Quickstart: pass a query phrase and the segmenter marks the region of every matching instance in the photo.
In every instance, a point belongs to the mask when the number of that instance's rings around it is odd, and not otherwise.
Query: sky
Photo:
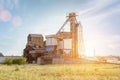
[[[96,55],[120,55],[120,0],[0,0],[0,52],[1,52],[5,55],[22,55],[27,42],[27,38],[28,34],[32,33],[35,34],[42,34],[44,35],[55,34],[66,20],[66,16],[71,12],[76,12],[78,16],[77,15],[77,20],[80,21],[83,27],[83,35],[85,47],[85,50],[87,55],[92,55],[93,53],[94,48],[96,52]]]

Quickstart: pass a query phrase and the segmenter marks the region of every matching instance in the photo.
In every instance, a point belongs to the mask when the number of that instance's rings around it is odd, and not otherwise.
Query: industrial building
[[[76,16],[77,16],[76,13],[72,12],[73,13],[69,13],[69,15],[68,15],[66,20],[62,26],[61,27],[56,34],[51,35],[47,35],[45,36],[46,40],[42,40],[44,39],[42,34],[29,34],[28,36],[28,40],[26,46],[24,50],[24,57],[28,58],[27,59],[27,63],[32,63],[45,64],[60,63],[64,63],[67,61],[64,61],[69,59],[72,62],[71,60],[78,59],[84,54],[84,47],[83,36],[83,32],[81,24],[77,21]],[[65,26],[68,22],[70,24],[70,28],[69,32],[62,31],[62,30]]]

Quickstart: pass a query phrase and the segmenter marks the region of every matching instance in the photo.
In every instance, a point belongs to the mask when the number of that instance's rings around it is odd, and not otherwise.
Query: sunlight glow
[[[93,48],[86,48],[85,55],[86,56],[92,56],[90,57],[94,56],[94,53]]]

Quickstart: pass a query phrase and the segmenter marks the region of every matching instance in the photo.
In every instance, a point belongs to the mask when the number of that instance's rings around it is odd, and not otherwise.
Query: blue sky
[[[80,21],[83,27],[84,37],[84,42],[86,50],[86,54],[92,54],[95,47],[96,51],[96,55],[120,55],[120,6],[120,0],[0,0],[0,52],[4,53],[4,55],[20,55],[24,54],[22,52],[25,47],[27,40],[27,35],[30,33],[34,33],[46,35],[49,34],[53,34],[57,32],[66,19],[67,14],[71,12],[75,12],[79,15],[77,18],[78,21]]]

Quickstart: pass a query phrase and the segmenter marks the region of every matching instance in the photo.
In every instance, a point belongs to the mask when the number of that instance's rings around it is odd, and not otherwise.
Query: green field
[[[59,65],[9,65],[11,66],[4,65],[0,65],[0,80],[120,80],[120,65],[106,64],[61,64]]]

